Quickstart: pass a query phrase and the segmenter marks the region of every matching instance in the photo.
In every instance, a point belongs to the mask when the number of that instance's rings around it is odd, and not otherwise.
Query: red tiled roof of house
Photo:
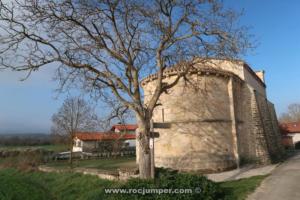
[[[128,131],[134,131],[139,127],[135,124],[115,124],[117,125],[113,125],[111,129],[111,131],[115,131],[115,129],[117,129],[121,131],[127,130]]]
[[[282,134],[295,133],[300,133],[300,122],[294,122],[290,123],[281,123],[280,126],[281,132]]]
[[[74,136],[83,141],[91,141],[98,140],[96,141],[107,140],[113,140],[122,139],[126,140],[131,139],[135,139],[135,134],[123,134],[107,132],[79,132],[75,134],[76,135]]]

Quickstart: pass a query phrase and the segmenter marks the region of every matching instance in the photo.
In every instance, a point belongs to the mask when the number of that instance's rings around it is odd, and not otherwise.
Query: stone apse
[[[244,61],[234,61],[210,59],[208,63],[195,65],[189,72],[186,79],[181,79],[178,84],[166,93],[162,94],[159,100],[159,105],[155,110],[153,116],[154,122],[165,125],[165,128],[156,128],[155,131],[159,133],[159,137],[155,139],[155,166],[160,167],[176,169],[182,171],[216,172],[236,168],[242,163],[252,163],[267,164],[282,157],[283,151],[274,105],[268,101],[266,94],[266,85],[264,81],[264,71],[254,72]],[[143,79],[141,83],[144,90],[145,100],[145,105],[154,90],[157,75],[153,74]],[[181,69],[174,67],[166,70],[164,74],[164,82],[172,82]]]

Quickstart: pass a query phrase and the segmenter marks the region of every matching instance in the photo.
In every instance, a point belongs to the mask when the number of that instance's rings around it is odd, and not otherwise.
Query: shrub
[[[44,163],[44,152],[39,150],[33,150],[35,151],[26,150],[28,151],[23,151],[17,152],[19,153],[14,156],[10,156],[3,159],[2,164],[1,162],[2,167],[9,168],[15,168],[26,171],[36,170],[39,165],[43,163]]]
[[[206,200],[212,200],[223,199],[224,193],[217,183],[212,182],[203,176],[181,173],[177,173],[176,171],[164,170],[159,170],[156,177],[155,181],[151,180],[131,179],[125,183],[121,185],[118,189],[135,189],[136,193],[140,189],[139,193],[124,194],[106,194],[107,198],[111,200],[116,199],[120,199],[129,200],[134,199],[145,200],[149,199],[166,200],[197,200],[201,199]],[[155,193],[151,191],[149,191],[152,189],[158,189],[156,190],[162,194]],[[169,190],[171,188],[172,192],[163,192],[164,189]],[[143,190],[146,194],[140,194]],[[175,191],[180,193],[172,193]]]

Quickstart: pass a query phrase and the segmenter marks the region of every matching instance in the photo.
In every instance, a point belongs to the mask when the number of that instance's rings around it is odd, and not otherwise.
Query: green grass
[[[47,150],[57,152],[67,151],[68,149],[69,148],[65,145],[61,144],[52,144],[48,145],[44,145],[28,146],[23,145],[25,146],[1,146],[0,144],[0,150],[15,150],[32,149],[38,149],[38,148]]]
[[[105,188],[119,188],[124,182],[111,181],[99,179],[98,177],[94,176],[68,172],[69,173],[56,173],[32,172],[24,172],[13,169],[2,169],[0,172],[0,199],[3,200],[75,200],[96,200],[107,199],[103,190]],[[230,200],[241,200],[246,198],[248,194],[254,190],[266,176],[258,176],[250,178],[234,181],[224,182],[220,184],[222,189],[226,191],[225,199]],[[134,187],[134,185],[130,185],[128,187]]]
[[[221,187],[225,190],[226,194],[227,194],[226,199],[231,200],[242,200],[246,199],[246,197],[256,189],[267,176],[256,176],[248,178],[233,181],[229,181],[220,183]]]
[[[98,169],[113,171],[115,171],[119,168],[135,168],[136,166],[136,158],[134,157],[117,157],[119,158],[101,159],[81,160],[74,160],[74,163],[73,167],[93,168]],[[47,163],[46,167],[47,166],[52,167],[62,168],[66,168],[70,167],[68,161],[63,160],[65,161],[59,161]]]
[[[3,200],[75,200],[89,200],[104,199],[100,197],[103,195],[103,188],[108,187],[113,184],[116,184],[116,182],[105,180],[100,179],[95,176],[84,175],[73,173],[65,173],[61,174],[55,173],[31,172],[20,172],[16,170],[12,169],[7,169],[3,170],[0,170],[0,199]]]

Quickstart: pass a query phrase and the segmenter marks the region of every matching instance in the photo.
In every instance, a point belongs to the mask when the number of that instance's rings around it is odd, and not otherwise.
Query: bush
[[[115,199],[122,199],[126,200],[137,199],[145,200],[149,199],[166,200],[197,200],[201,199],[206,200],[212,200],[223,199],[224,193],[217,183],[212,182],[203,176],[182,173],[178,173],[175,171],[163,170],[159,170],[157,175],[155,181],[151,180],[131,179],[122,185],[117,189],[128,189],[126,190],[133,189],[137,192],[139,188],[141,190],[137,193],[125,194],[106,194],[108,199],[112,200]],[[158,189],[156,190],[162,194],[155,193],[151,191],[149,191],[152,189]],[[167,192],[164,192],[164,189],[168,190],[171,189],[172,191],[171,193]],[[145,194],[141,194],[144,190]],[[172,193],[175,191],[180,193]]]
[[[28,171],[35,170],[37,169],[39,165],[44,163],[46,158],[49,153],[48,151],[40,150],[41,149],[38,149],[34,150],[15,151],[11,151],[14,153],[9,156],[4,158],[1,164],[2,167],[9,168],[16,168],[22,170]]]

